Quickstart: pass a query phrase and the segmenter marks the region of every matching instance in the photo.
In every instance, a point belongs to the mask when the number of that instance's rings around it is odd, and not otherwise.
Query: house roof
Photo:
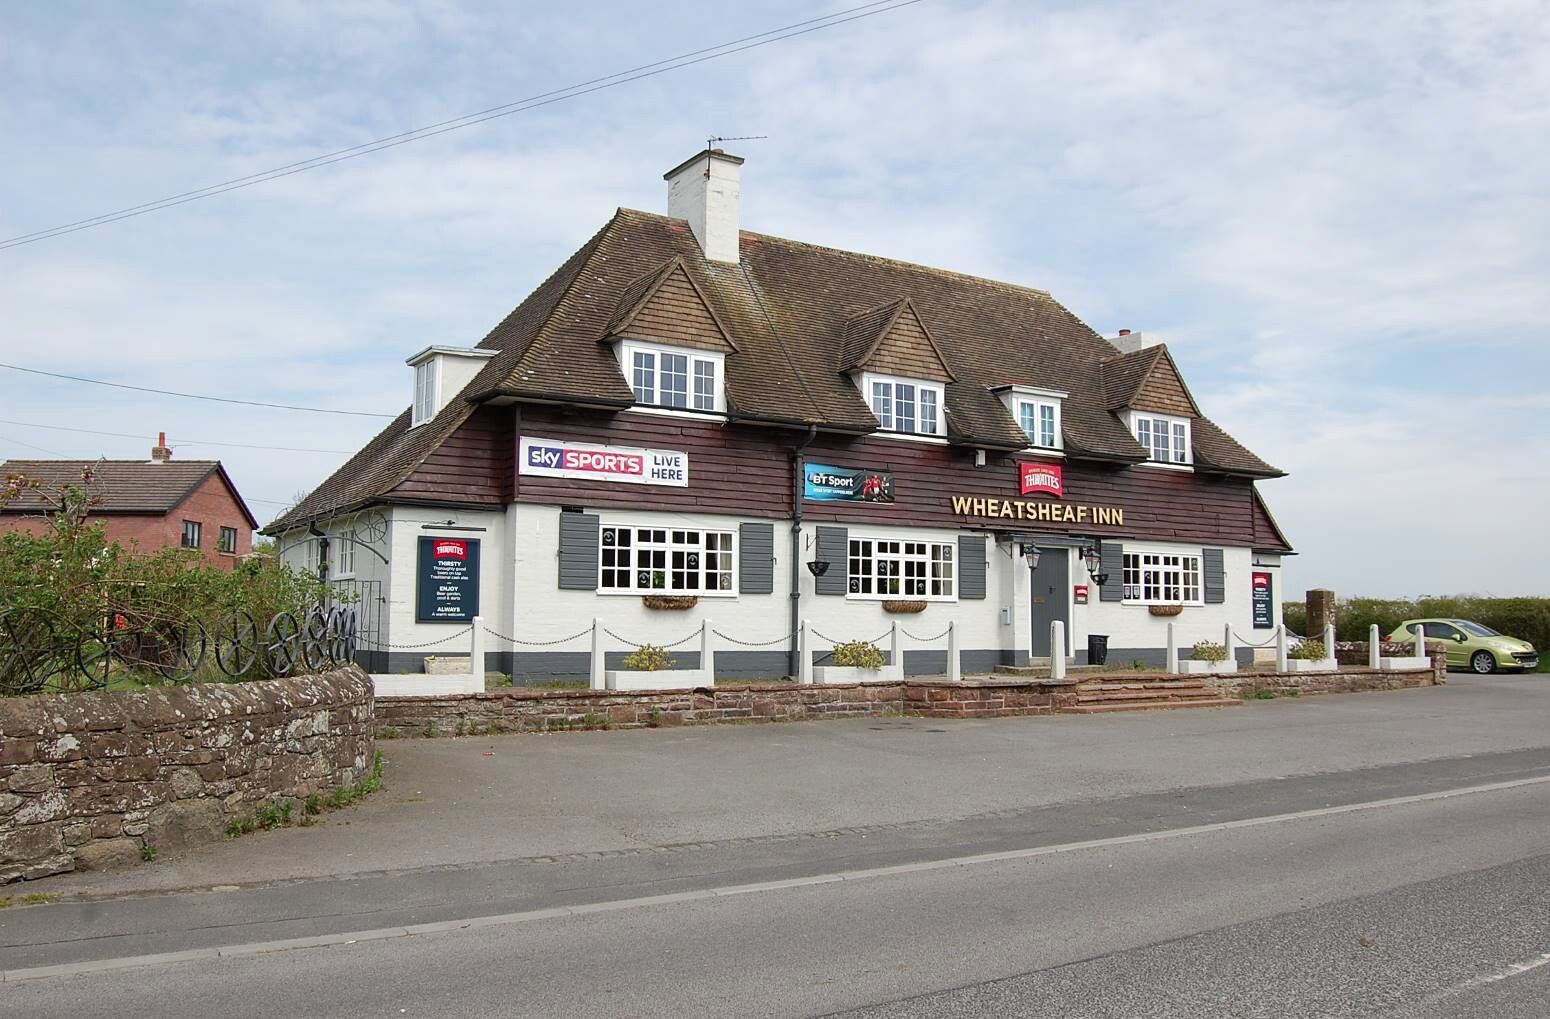
[[[877,421],[841,365],[877,342],[904,307],[913,308],[954,379],[945,386],[946,433],[952,442],[996,449],[1022,449],[1027,440],[993,389],[1014,384],[1067,391],[1062,417],[1066,452],[1072,456],[1126,463],[1142,462],[1148,456],[1113,410],[1114,391],[1138,391],[1160,354],[1152,347],[1132,361],[1042,290],[745,231],[737,264],[706,261],[686,221],[623,208],[478,344],[497,351],[468,386],[431,421],[411,429],[407,410],[301,503],[268,527],[271,531],[364,504],[391,491],[468,416],[474,403],[498,397],[566,402],[611,409],[631,406],[634,395],[605,340],[641,310],[664,280],[681,267],[736,347],[725,356],[728,417],[858,434],[876,431]],[[1196,430],[1200,463],[1212,470],[1258,478],[1280,474],[1202,417]]]
[[[105,515],[166,515],[179,505],[213,474],[218,474],[251,528],[259,525],[219,461],[199,460],[148,461],[144,460],[9,460],[0,465],[0,476],[18,474],[39,483],[36,489],[25,489],[5,507],[4,512],[33,514],[52,511],[57,505],[55,498],[62,488],[72,485],[88,489],[99,501],[90,512]],[[88,471],[91,481],[82,480]]]

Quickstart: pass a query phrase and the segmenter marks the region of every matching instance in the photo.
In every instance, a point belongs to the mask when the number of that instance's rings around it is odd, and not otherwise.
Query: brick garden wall
[[[936,717],[995,717],[1047,714],[1075,701],[1074,685],[1020,680],[954,684],[911,681],[889,683],[804,685],[788,683],[753,684],[679,691],[614,692],[523,688],[440,697],[387,698],[376,701],[377,733],[391,736],[454,735],[472,732],[543,732],[606,727],[631,728],[724,722],[780,721],[909,714]]]
[[[140,860],[144,844],[163,851],[222,838],[230,819],[251,817],[263,800],[294,798],[355,783],[370,774],[374,755],[372,686],[368,677],[354,666],[321,675],[239,684],[210,684],[150,690],[0,698],[0,883]]]

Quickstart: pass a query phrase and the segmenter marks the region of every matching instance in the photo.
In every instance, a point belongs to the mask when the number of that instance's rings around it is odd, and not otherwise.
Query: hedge
[[[1538,597],[1495,598],[1472,595],[1454,595],[1401,599],[1353,598],[1336,600],[1337,635],[1340,640],[1355,641],[1367,639],[1369,626],[1375,622],[1385,637],[1407,619],[1440,617],[1470,620],[1492,628],[1504,634],[1529,641],[1538,649],[1550,648],[1550,598]],[[1288,602],[1283,605],[1283,618],[1289,629],[1301,634],[1306,634],[1306,608],[1303,602]]]

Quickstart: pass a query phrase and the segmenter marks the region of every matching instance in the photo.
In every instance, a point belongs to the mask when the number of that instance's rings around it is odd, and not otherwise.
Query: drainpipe
[[[805,489],[805,450],[816,438],[816,425],[810,425],[806,437],[793,450],[793,513],[792,517],[790,567],[790,631],[792,635],[789,656],[789,676],[800,677],[799,644],[797,634],[800,624],[800,602],[803,506]]]

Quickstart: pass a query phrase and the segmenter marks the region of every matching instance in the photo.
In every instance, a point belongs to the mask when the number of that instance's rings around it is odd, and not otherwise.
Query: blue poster
[[[872,470],[861,470],[809,463],[805,466],[805,499],[817,501],[855,501],[892,504],[895,500],[894,478],[890,473]]]

